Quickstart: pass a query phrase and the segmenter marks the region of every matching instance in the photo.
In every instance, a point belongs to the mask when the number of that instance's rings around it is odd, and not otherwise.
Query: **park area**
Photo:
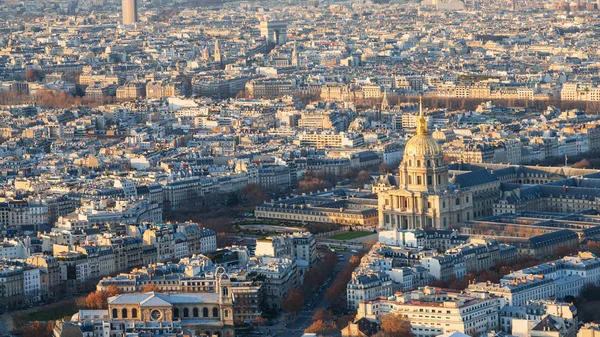
[[[371,235],[375,234],[374,233],[370,231],[351,231],[353,232],[348,232],[335,235],[328,238],[328,239],[339,240],[351,240]]]

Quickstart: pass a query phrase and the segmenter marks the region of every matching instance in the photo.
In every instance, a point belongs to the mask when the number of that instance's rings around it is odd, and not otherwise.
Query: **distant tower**
[[[222,56],[220,48],[218,38],[216,41],[215,39],[214,56],[214,61],[218,63],[222,63]]]
[[[389,111],[390,108],[389,103],[387,96],[387,87],[384,91],[383,97],[381,105],[381,111]]]
[[[294,41],[292,54],[291,57],[291,65],[294,67],[298,67],[298,61],[297,46],[296,41]]]
[[[202,52],[201,57],[204,62],[208,62],[210,59],[210,53],[208,47],[209,46],[205,46],[205,47]]]
[[[511,11],[516,11],[516,0],[511,0]]]
[[[122,0],[122,13],[123,25],[131,25],[135,24],[138,20],[137,4],[137,0]]]

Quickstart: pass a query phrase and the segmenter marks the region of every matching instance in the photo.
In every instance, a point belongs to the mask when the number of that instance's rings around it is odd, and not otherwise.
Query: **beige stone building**
[[[381,192],[378,197],[379,220],[380,228],[385,229],[410,229],[427,228],[446,229],[455,227],[460,224],[473,218],[473,200],[471,191],[464,191],[449,184],[448,168],[443,159],[443,153],[439,144],[428,132],[427,123],[421,109],[419,120],[417,127],[417,134],[407,142],[399,171],[399,188]]]
[[[121,335],[131,325],[139,325],[150,322],[155,322],[167,326],[179,321],[182,326],[194,331],[198,331],[208,336],[235,337],[233,313],[233,301],[232,294],[229,290],[229,281],[219,282],[218,292],[212,293],[200,293],[166,294],[152,292],[148,293],[140,293],[124,294],[109,298],[108,303],[108,311],[110,319],[110,335]]]

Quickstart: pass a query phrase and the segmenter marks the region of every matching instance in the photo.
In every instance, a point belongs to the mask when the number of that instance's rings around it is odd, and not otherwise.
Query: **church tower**
[[[219,44],[219,39],[215,40],[214,55],[214,61],[222,65],[223,62],[222,55]]]
[[[384,89],[383,97],[380,109],[382,111],[389,111],[390,109],[389,102],[387,96],[387,89],[388,88]]]

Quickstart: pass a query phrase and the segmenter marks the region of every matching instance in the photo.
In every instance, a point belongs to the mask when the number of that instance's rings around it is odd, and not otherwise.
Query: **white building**
[[[25,302],[31,303],[35,303],[41,301],[41,287],[40,270],[37,268],[25,268],[23,274],[23,280],[24,284],[23,287],[23,291]]]
[[[502,280],[500,284],[488,282],[480,282],[468,285],[468,291],[473,292],[486,292],[496,296],[505,298],[508,305],[517,306],[524,306],[531,300],[549,299],[555,297],[556,293],[556,285],[553,279],[547,278],[542,275],[528,275],[528,276],[510,280]]]
[[[421,290],[402,293],[398,293],[393,297],[389,299],[380,298],[367,301],[362,301],[359,305],[356,319],[365,318],[379,319],[389,313],[398,313],[410,322],[413,334],[417,337],[424,337],[435,336],[446,333],[456,331],[473,336],[478,336],[483,333],[496,329],[498,322],[498,309],[503,300],[484,293],[477,293],[469,294],[446,292],[438,288],[426,287]]]
[[[374,272],[359,270],[358,272],[354,272],[351,280],[347,285],[347,307],[350,309],[356,309],[361,301],[366,300],[374,299],[378,297],[388,297],[393,294],[392,279],[384,272]]]
[[[28,244],[29,240],[28,238],[22,241],[20,240],[8,240],[6,239],[2,242],[0,242],[0,258],[11,259],[15,258],[22,259],[26,259],[30,254],[30,250]]]

